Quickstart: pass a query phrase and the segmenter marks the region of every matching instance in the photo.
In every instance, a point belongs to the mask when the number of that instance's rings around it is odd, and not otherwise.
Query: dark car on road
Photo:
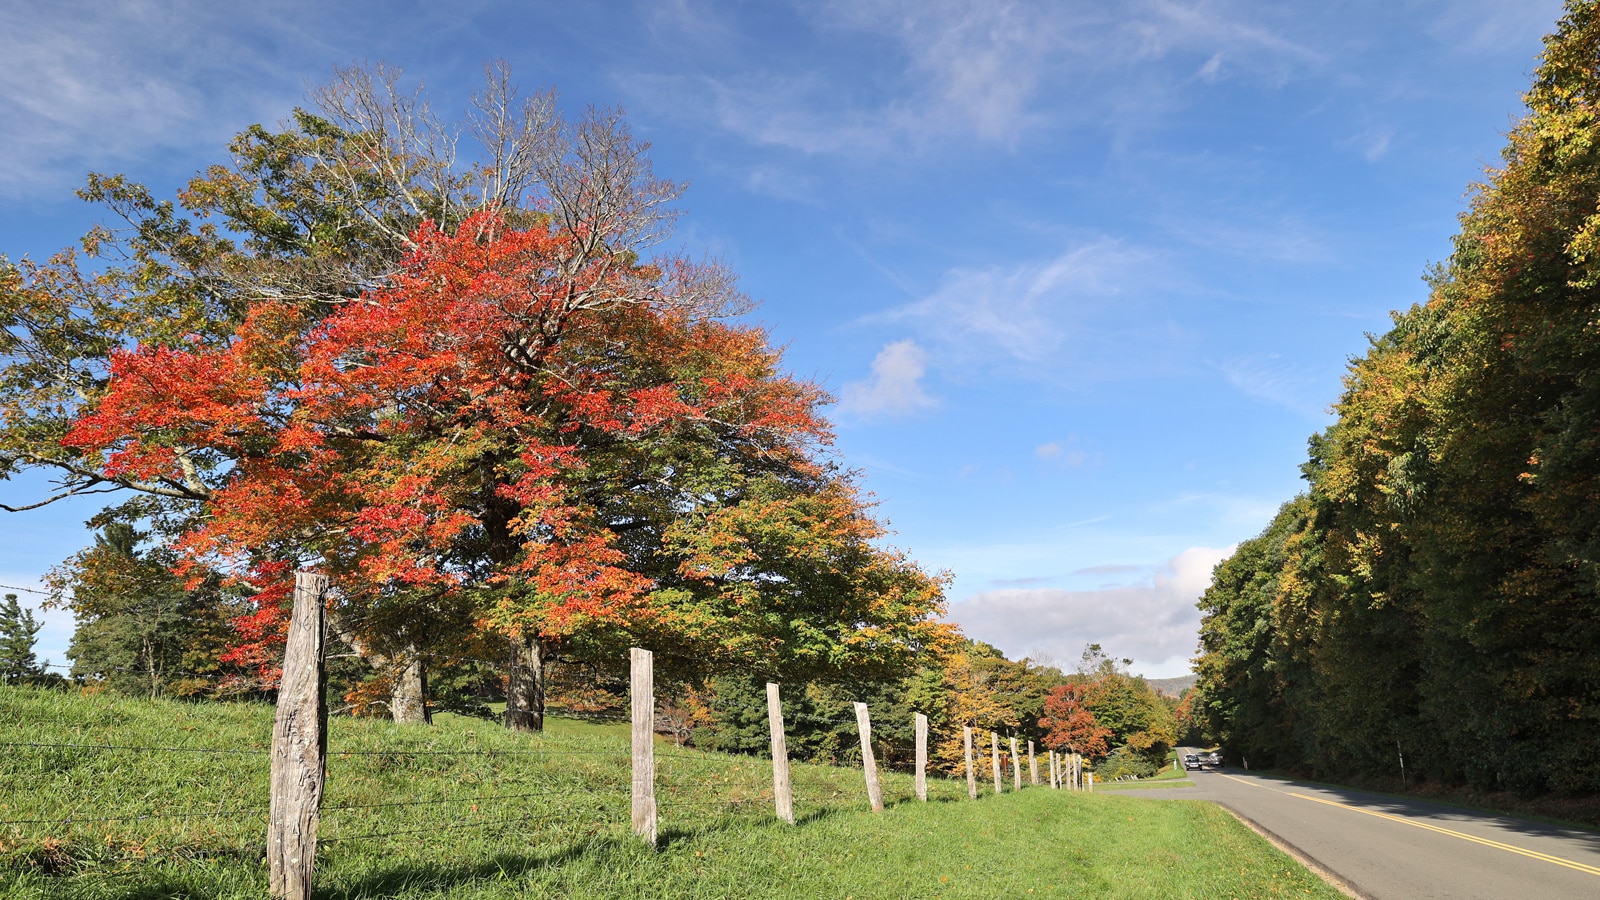
[[[1183,756],[1183,764],[1185,770],[1198,770],[1202,768],[1202,763],[1200,757],[1195,754],[1187,754]]]

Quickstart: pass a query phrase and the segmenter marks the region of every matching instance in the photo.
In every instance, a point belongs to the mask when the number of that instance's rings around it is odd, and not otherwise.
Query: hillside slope
[[[652,852],[629,834],[625,728],[558,720],[542,736],[515,735],[487,722],[445,717],[433,728],[397,727],[382,721],[335,719],[331,729],[328,793],[318,859],[318,897],[511,898],[577,895],[588,897],[992,897],[998,892],[1065,897],[1338,897],[1314,877],[1209,804],[1161,803],[1033,788],[970,802],[963,783],[932,778],[929,804],[915,802],[908,775],[888,774],[885,813],[867,811],[859,769],[795,765],[797,826],[776,822],[771,814],[769,762],[658,746],[662,847]],[[0,686],[0,896],[79,898],[146,896],[260,898],[266,885],[261,850],[271,708],[258,705],[149,702]]]

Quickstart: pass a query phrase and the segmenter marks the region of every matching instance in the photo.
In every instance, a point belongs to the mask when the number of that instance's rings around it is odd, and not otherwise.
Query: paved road
[[[1552,825],[1389,796],[1254,775],[1235,768],[1189,772],[1195,787],[1130,791],[1129,795],[1156,800],[1202,799],[1216,802],[1251,820],[1337,876],[1360,895],[1381,900],[1548,900],[1563,898],[1600,898],[1600,833]],[[1096,789],[1115,790],[1109,783]]]

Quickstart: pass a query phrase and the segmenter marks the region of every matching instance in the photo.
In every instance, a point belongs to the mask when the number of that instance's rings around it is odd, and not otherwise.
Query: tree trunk
[[[426,700],[426,669],[421,653],[412,645],[398,662],[405,665],[398,671],[391,696],[390,704],[393,721],[400,724],[431,724],[431,717]]]
[[[153,701],[159,697],[161,688],[159,672],[155,657],[155,650],[153,644],[153,638],[147,637],[142,641],[149,684],[149,699]]]
[[[512,640],[512,654],[510,664],[505,725],[515,731],[543,731],[545,705],[545,675],[546,647],[536,636],[529,636]]]

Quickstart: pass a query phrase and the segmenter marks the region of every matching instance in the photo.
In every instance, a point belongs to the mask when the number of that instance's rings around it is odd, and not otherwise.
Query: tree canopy
[[[463,126],[440,124],[421,96],[403,93],[396,69],[344,69],[283,132],[253,126],[233,142],[234,163],[210,168],[169,202],[117,177],[92,176],[84,194],[124,216],[128,229],[91,231],[79,253],[1,267],[0,477],[30,467],[57,471],[61,497],[115,491],[133,495],[98,521],[142,524],[168,542],[191,585],[215,572],[258,590],[230,658],[271,675],[293,568],[313,565],[333,577],[332,628],[393,689],[396,715],[426,715],[424,672],[430,660],[475,656],[507,659],[508,724],[540,728],[547,658],[613,659],[630,643],[654,648],[679,673],[699,676],[735,667],[807,678],[848,668],[899,674],[946,638],[941,581],[881,544],[886,532],[848,473],[831,460],[823,391],[785,374],[763,331],[732,319],[749,306],[723,265],[658,252],[683,186],[658,179],[619,111],[592,109],[575,122],[563,118],[550,92],[520,102],[504,68],[494,67]],[[461,131],[477,143],[477,159],[456,158]]]

